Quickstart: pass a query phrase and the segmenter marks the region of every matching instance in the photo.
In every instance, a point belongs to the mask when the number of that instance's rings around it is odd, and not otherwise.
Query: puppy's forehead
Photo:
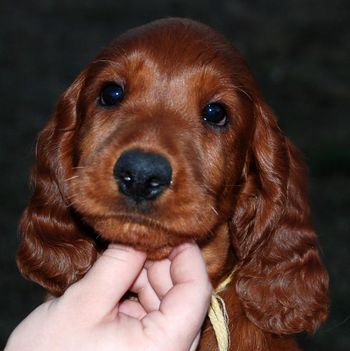
[[[250,96],[257,91],[255,83],[243,59],[235,47],[212,28],[192,20],[175,18],[159,20],[131,30],[120,36],[98,56],[89,67],[85,81],[85,86],[95,86],[100,87],[108,82],[118,82],[127,87],[128,92],[138,93],[146,99],[154,98],[158,100],[160,92],[164,98],[177,96],[181,90],[178,100],[185,101],[191,92],[196,91],[200,96],[200,100],[214,100],[220,98],[217,94],[221,92],[243,91],[246,96]]]
[[[228,68],[233,57],[233,48],[227,41],[211,28],[199,23],[185,19],[166,19],[153,22],[129,31],[119,37],[101,54],[100,59],[104,58],[126,63],[145,60],[156,65],[162,74],[167,73],[171,75],[184,69],[187,70],[192,67],[208,67],[206,66],[225,68],[226,65]]]

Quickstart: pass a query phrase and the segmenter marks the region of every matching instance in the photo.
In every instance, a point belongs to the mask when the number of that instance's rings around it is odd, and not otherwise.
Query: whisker
[[[77,198],[78,197],[77,194],[73,194],[69,196],[67,196],[68,201],[69,200],[72,200]]]
[[[96,64],[103,63],[111,64],[113,66],[120,67],[120,63],[112,60],[106,59],[100,59],[92,61],[92,64]],[[126,58],[126,54],[124,51],[124,50],[119,53],[119,58],[122,57],[125,59]]]
[[[253,100],[249,93],[246,92],[246,91],[239,87],[236,87],[236,89],[242,93],[247,96],[247,97],[250,101],[254,101]]]
[[[206,185],[205,184],[201,184],[200,187],[201,187],[208,192],[215,195],[216,193],[215,191]]]
[[[218,211],[212,206],[210,206],[212,211],[217,215],[219,215]]]
[[[211,236],[215,236],[214,232],[212,230],[208,230],[208,232]]]
[[[232,88],[235,89],[243,94],[251,101],[253,101],[252,96],[242,88],[245,88],[241,86],[233,85],[231,83]]]
[[[79,178],[79,175],[75,175],[71,177],[64,180],[65,181],[69,181],[74,179]]]
[[[72,207],[74,205],[78,203],[75,201],[73,201],[68,204],[66,204],[66,208]]]
[[[111,64],[114,65],[118,65],[118,63],[112,60],[104,59],[98,59],[100,60],[96,60],[92,61],[92,64],[105,63]]]

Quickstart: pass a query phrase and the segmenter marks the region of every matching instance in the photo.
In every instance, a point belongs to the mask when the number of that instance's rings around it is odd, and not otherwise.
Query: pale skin
[[[69,350],[100,351],[148,350],[157,351],[194,351],[197,347],[200,335],[200,329],[206,315],[212,291],[205,264],[197,245],[190,243],[175,248],[167,259],[159,261],[147,261],[144,253],[125,246],[111,244],[83,279],[68,288],[63,296],[43,303],[18,325],[11,335],[4,351],[48,351]],[[138,300],[120,300],[128,289],[138,295]]]

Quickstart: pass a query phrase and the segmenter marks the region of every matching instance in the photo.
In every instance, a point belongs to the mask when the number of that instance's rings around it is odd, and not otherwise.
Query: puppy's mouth
[[[104,239],[110,242],[120,243],[131,246],[140,251],[146,252],[149,259],[156,260],[161,259],[169,255],[174,247],[197,237],[198,233],[181,232],[174,229],[170,229],[160,222],[141,214],[131,213],[117,213],[117,214],[106,216],[85,218],[86,222],[93,227],[96,232]]]

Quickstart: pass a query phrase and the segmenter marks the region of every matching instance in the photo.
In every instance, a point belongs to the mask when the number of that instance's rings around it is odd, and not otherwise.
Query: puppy
[[[291,335],[303,331],[314,332],[327,317],[327,274],[319,256],[317,240],[311,224],[305,184],[305,168],[298,152],[278,127],[275,116],[264,100],[247,66],[235,48],[211,28],[193,21],[184,19],[163,19],[132,30],[121,36],[99,54],[80,74],[60,99],[51,119],[39,134],[32,177],[34,193],[20,223],[21,242],[18,254],[18,265],[23,275],[40,284],[55,296],[61,295],[67,287],[82,277],[109,242],[124,243],[146,252],[151,260],[167,257],[173,247],[189,240],[195,240],[201,248],[213,286],[217,286],[234,270],[233,280],[220,294],[225,302],[230,322],[231,350],[299,350]],[[199,350],[216,350],[217,346],[211,325],[207,320],[204,324]]]

